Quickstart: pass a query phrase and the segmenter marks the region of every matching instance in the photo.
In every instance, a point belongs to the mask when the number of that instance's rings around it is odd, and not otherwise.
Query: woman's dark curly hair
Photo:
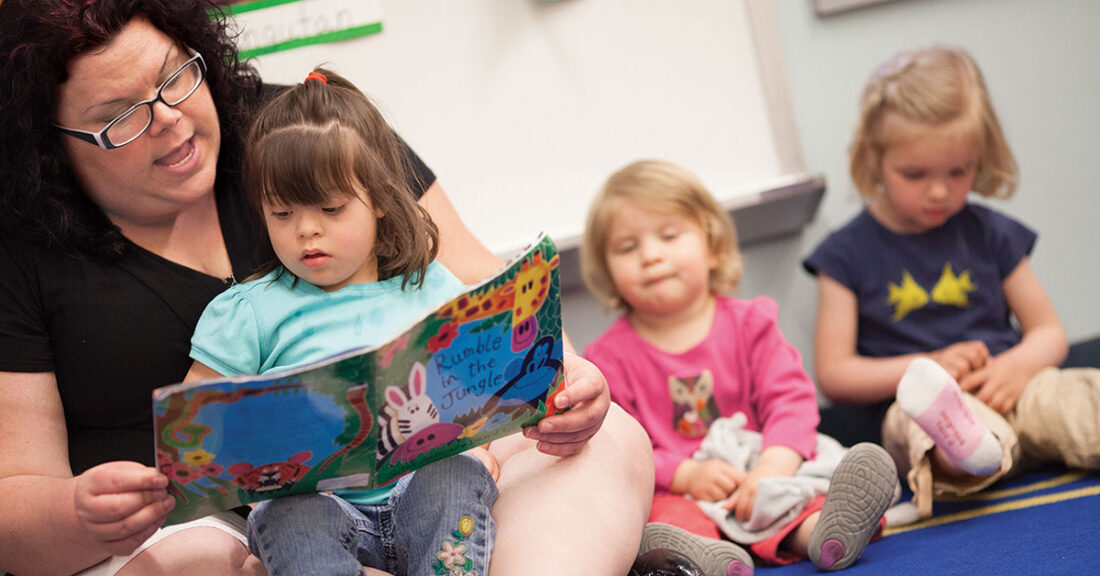
[[[223,136],[218,164],[219,181],[226,171],[239,172],[243,136],[251,111],[259,101],[260,80],[252,67],[238,60],[234,39],[218,6],[207,0],[0,0],[0,107],[0,211],[34,239],[67,249],[76,249],[96,257],[109,258],[120,254],[125,244],[120,232],[84,193],[73,172],[60,140],[63,136],[52,127],[60,85],[68,79],[68,65],[74,58],[107,45],[134,17],[142,17],[177,42],[202,54],[208,67],[206,79],[218,114]]]

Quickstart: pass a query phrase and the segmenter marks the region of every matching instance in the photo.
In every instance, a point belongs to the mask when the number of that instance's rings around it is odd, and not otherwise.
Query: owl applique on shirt
[[[691,377],[678,377],[670,375],[668,379],[670,394],[673,404],[673,427],[680,435],[690,438],[704,437],[711,424],[718,418],[718,409],[714,396],[714,376],[709,370],[704,370],[701,374]]]

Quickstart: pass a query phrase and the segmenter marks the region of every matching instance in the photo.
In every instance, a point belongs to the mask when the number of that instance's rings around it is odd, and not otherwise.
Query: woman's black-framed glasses
[[[153,105],[160,100],[170,107],[175,107],[187,99],[198,89],[205,77],[207,69],[201,54],[189,49],[192,57],[162,83],[158,88],[154,98],[137,103],[109,122],[99,132],[91,132],[54,125],[57,129],[64,133],[107,150],[121,147],[135,140],[143,134],[153,122]]]

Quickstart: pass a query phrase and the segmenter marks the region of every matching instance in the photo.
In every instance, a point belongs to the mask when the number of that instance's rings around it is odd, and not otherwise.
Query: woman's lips
[[[196,151],[193,139],[190,139],[181,146],[171,152],[167,155],[156,160],[156,164],[170,168],[177,168],[185,164],[192,159]]]

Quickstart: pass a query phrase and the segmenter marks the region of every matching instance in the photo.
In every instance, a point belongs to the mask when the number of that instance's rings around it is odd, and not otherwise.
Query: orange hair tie
[[[327,85],[327,77],[321,73],[316,71],[311,71],[307,76],[304,82],[311,80],[315,80]]]

